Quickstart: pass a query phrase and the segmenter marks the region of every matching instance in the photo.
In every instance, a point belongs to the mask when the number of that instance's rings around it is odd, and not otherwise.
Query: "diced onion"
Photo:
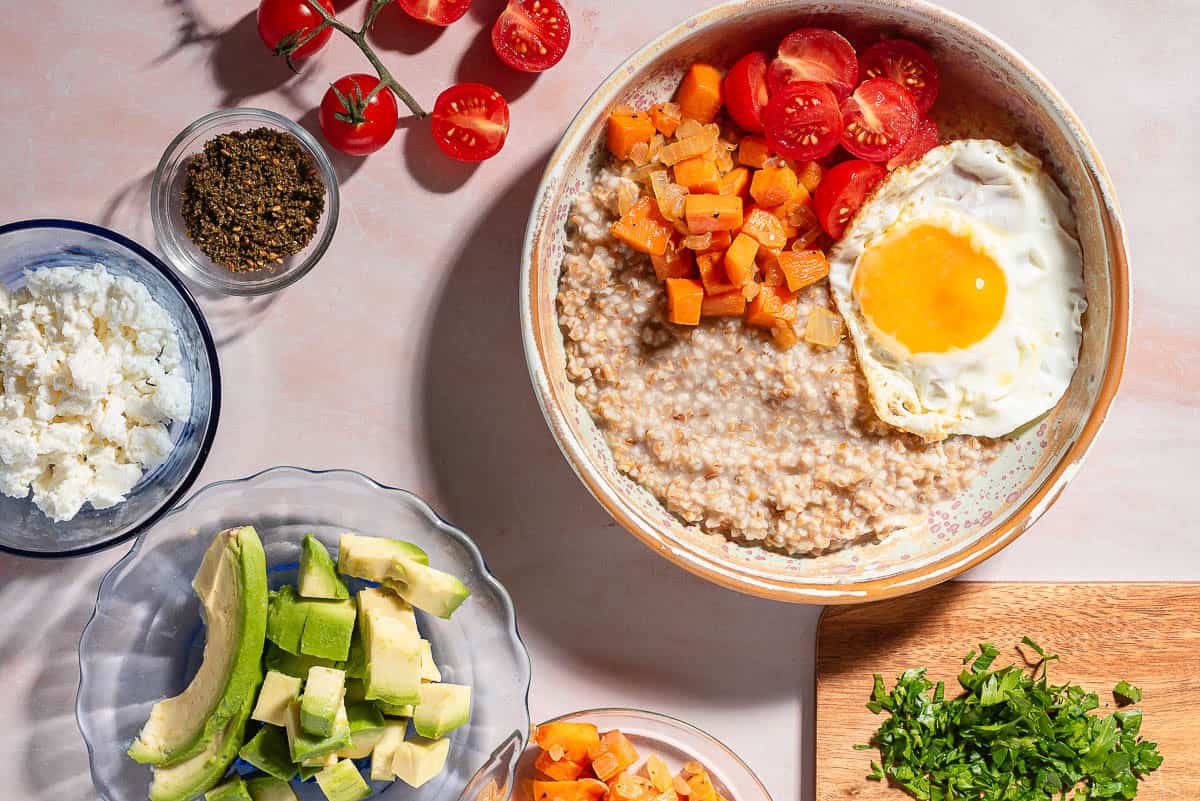
[[[693,234],[686,236],[683,240],[684,247],[694,250],[702,250],[711,246],[712,240],[712,232],[706,232],[702,234]]]
[[[648,163],[649,159],[649,144],[645,142],[638,142],[632,146],[630,153],[630,159],[635,166],[642,166]]]
[[[703,155],[709,152],[713,144],[713,139],[708,133],[700,133],[693,136],[679,139],[675,142],[662,148],[658,155],[661,162],[669,166],[688,158]]]
[[[649,144],[648,153],[648,157],[651,162],[657,160],[659,153],[665,145],[665,139],[662,134],[656,133]]]
[[[718,145],[715,149],[715,163],[719,170],[722,174],[727,173],[734,169],[735,164],[730,151]]]
[[[761,292],[761,285],[754,281],[751,281],[742,287],[742,294],[748,301],[753,299]]]
[[[669,220],[677,220],[683,216],[684,198],[688,192],[686,188],[671,182],[666,170],[656,170],[650,174],[651,186],[658,204],[660,213]]]
[[[798,343],[799,338],[791,324],[783,324],[772,329],[772,338],[775,345],[779,350],[785,350],[789,349]]]
[[[622,217],[628,214],[638,199],[639,193],[637,185],[630,181],[624,180],[619,184],[617,192],[618,210]]]
[[[840,342],[842,321],[838,315],[827,308],[818,306],[812,308],[808,316],[804,332],[804,339],[812,344],[828,348],[832,348]]]
[[[674,134],[677,140],[682,140],[700,134],[704,131],[703,125],[692,119],[685,119],[678,127]]]

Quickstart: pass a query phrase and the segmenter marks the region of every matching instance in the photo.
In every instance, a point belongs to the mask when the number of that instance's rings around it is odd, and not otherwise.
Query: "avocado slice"
[[[240,748],[239,755],[242,759],[265,773],[282,780],[287,781],[296,775],[296,767],[291,758],[289,745],[285,730],[277,726],[268,724],[261,727],[257,733]]]
[[[303,679],[307,676],[309,670],[314,666],[332,667],[342,669],[344,664],[338,661],[314,656],[288,653],[272,642],[268,642],[264,662],[266,668],[298,678]]]
[[[352,759],[361,759],[370,755],[374,747],[383,736],[385,722],[383,716],[373,703],[367,702],[347,703],[347,712],[351,733],[351,745],[337,752],[338,757]]]
[[[287,707],[300,697],[302,679],[274,670],[269,670],[264,679],[251,719],[281,727],[285,725]]]
[[[470,709],[471,687],[462,685],[435,683],[425,683],[420,688],[420,697],[413,714],[412,720],[414,728],[418,734],[425,738],[436,739],[467,723],[470,717]]]
[[[382,583],[414,607],[447,620],[470,594],[468,588],[456,577],[407,558],[399,557],[393,560],[392,569]]]
[[[429,739],[421,737],[414,737],[402,743],[397,747],[393,759],[393,772],[400,779],[414,788],[418,788],[443,771],[447,757],[450,743],[448,739]]]
[[[333,733],[328,737],[315,737],[304,732],[301,726],[300,703],[295,703],[289,708],[286,729],[292,761],[297,763],[317,757],[321,757],[350,745],[351,740],[348,720],[344,704],[340,704],[334,724]]]
[[[308,611],[299,650],[302,654],[343,661],[348,658],[352,636],[355,628],[356,606],[353,600],[307,600]]]
[[[345,687],[345,671],[321,667],[312,667],[309,672],[300,701],[301,727],[305,733],[317,737],[325,738],[333,734],[334,722],[339,710],[343,708]]]
[[[392,559],[402,557],[428,565],[428,556],[422,549],[410,543],[398,540],[344,533],[339,537],[338,561],[337,570],[342,574],[377,582],[381,582],[390,572]]]
[[[317,783],[329,801],[361,801],[369,797],[373,792],[352,761],[348,759],[343,759],[336,763],[333,767],[327,768],[316,775]]]
[[[420,643],[421,647],[421,678],[422,682],[440,682],[442,677],[433,655],[431,643],[423,638]]]
[[[201,614],[207,630],[202,664],[186,689],[180,695],[157,702],[128,753],[135,761],[162,766],[183,762],[203,753],[224,736],[230,723],[244,711],[248,716],[262,676],[261,664],[267,614],[267,591],[265,554],[255,529],[248,526],[221,531],[214,538],[192,583],[201,603]]]
[[[252,708],[252,699],[248,699],[240,713],[226,723],[226,728],[215,736],[207,747],[195,755],[167,766],[153,766],[152,771],[153,775],[148,794],[149,801],[186,801],[200,795],[220,782],[235,759],[243,740],[245,726]]]
[[[284,650],[293,654],[299,654],[302,635],[309,609],[308,603],[298,595],[295,588],[290,585],[284,585],[278,590],[270,593],[266,637]]]
[[[337,575],[333,561],[324,545],[311,534],[306,534],[302,542],[302,550],[299,566],[297,586],[300,595],[305,598],[326,599],[348,599],[350,594],[346,586]]]
[[[246,780],[246,786],[253,801],[299,801],[289,783],[272,776],[255,776]]]
[[[205,801],[253,801],[244,780],[241,776],[236,775],[230,779],[205,793],[204,797]]]
[[[396,749],[403,743],[407,729],[407,720],[390,720],[385,720],[384,734],[373,750],[370,772],[370,778],[375,781],[392,781],[395,777],[393,770],[393,765]]]

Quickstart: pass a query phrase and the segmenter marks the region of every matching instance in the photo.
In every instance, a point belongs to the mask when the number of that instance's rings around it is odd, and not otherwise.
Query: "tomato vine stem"
[[[357,30],[347,25],[328,12],[317,0],[306,0],[309,6],[323,18],[322,24],[297,41],[289,50],[293,53],[309,40],[328,27],[336,30],[352,40],[359,48],[375,70],[380,80],[379,84],[365,97],[364,102],[368,102],[386,87],[395,93],[417,118],[425,118],[428,114],[408,91],[398,82],[375,52],[365,37],[381,11],[392,0],[373,0],[362,27]]]

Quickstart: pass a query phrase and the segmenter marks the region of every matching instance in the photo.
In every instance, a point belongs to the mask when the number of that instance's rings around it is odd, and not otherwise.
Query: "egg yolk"
[[[859,258],[854,279],[854,292],[865,315],[876,328],[893,337],[913,353],[940,352],[967,347],[985,338],[1002,318],[1006,297],[1006,278],[1000,267],[967,236],[931,224],[919,224],[885,235],[882,240],[867,248]]]

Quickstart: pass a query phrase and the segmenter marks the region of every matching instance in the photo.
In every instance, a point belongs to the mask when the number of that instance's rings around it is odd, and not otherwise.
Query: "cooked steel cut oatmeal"
[[[599,173],[591,193],[582,195],[575,206],[558,293],[559,322],[564,335],[568,377],[605,437],[619,469],[653,493],[677,516],[699,529],[800,554],[820,554],[921,521],[931,506],[963,490],[1003,447],[1002,441],[957,436],[933,445],[884,425],[875,414],[848,341],[827,349],[802,344],[781,352],[767,337],[734,318],[707,318],[694,329],[664,323],[665,293],[647,258],[613,239],[608,230],[618,216],[618,188],[626,179],[610,166]],[[802,331],[810,309],[832,306],[826,282],[801,290],[796,328]]]

